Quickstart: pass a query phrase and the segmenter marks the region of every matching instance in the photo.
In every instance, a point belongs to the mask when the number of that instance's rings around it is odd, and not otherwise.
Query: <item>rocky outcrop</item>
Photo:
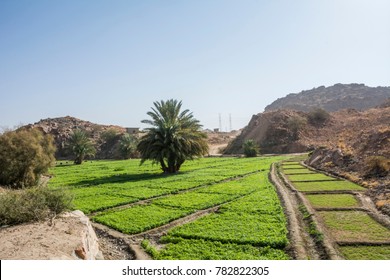
[[[116,157],[114,145],[119,141],[120,135],[126,132],[126,129],[122,127],[113,125],[102,125],[93,123],[69,116],[64,117],[43,119],[36,123],[25,126],[27,128],[37,128],[47,134],[51,134],[54,139],[56,147],[56,159],[70,159],[69,153],[66,149],[66,143],[70,136],[73,130],[78,129],[85,131],[94,144],[97,152],[95,158],[100,159],[114,158]],[[101,136],[108,131],[115,132],[117,136],[113,135],[109,140],[110,144]]]
[[[369,87],[362,84],[336,84],[333,86],[328,87],[322,86],[308,90],[302,91],[299,93],[293,93],[289,94],[285,97],[278,99],[266,107],[264,111],[268,111],[280,109],[290,109],[308,112],[314,108],[322,108],[330,112],[337,111],[343,109],[350,108],[358,110],[363,110],[376,107],[385,102],[390,96],[390,87]]]
[[[225,154],[234,154],[243,152],[242,146],[245,141],[251,139],[255,141],[259,145],[261,153],[288,153],[303,152],[309,149],[298,141],[300,132],[306,124],[307,113],[288,110],[278,110],[276,111],[261,113],[253,116],[248,125],[242,131],[240,135],[229,144],[225,151]],[[296,122],[294,127],[293,122]]]
[[[99,247],[99,243],[97,237],[89,219],[80,211],[77,210],[72,212],[64,214],[52,221],[26,224],[8,227],[0,229],[0,259],[33,260],[46,260],[51,259],[56,260],[95,260],[104,259]]]

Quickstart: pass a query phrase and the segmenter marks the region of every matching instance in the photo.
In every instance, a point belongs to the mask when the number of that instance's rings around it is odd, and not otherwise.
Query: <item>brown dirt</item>
[[[135,254],[130,248],[128,244],[124,239],[120,238],[116,238],[112,236],[104,230],[96,227],[94,229],[99,240],[99,247],[103,254],[105,260],[130,260],[135,259]]]

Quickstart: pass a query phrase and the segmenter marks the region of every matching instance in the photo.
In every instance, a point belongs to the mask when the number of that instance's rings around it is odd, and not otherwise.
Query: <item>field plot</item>
[[[100,161],[86,162],[82,165],[77,166],[73,165],[59,164],[51,170],[53,177],[49,182],[49,188],[68,188],[75,196],[74,204],[76,208],[88,213],[103,210],[137,201],[175,193],[185,190],[214,184],[229,179],[233,179],[262,170],[268,170],[271,162],[281,159],[281,157],[243,159],[235,158],[205,158],[200,160],[190,161],[183,166],[183,171],[173,176],[168,176],[161,173],[158,166],[146,163],[140,167],[139,160],[111,161]],[[242,193],[247,193],[247,187],[243,187]]]
[[[285,170],[292,169],[307,169],[307,168],[298,163],[294,164],[290,164],[288,165],[282,164],[282,168]]]
[[[171,221],[187,215],[192,211],[175,208],[163,207],[151,204],[152,205],[145,205],[135,206],[130,208],[107,213],[94,217],[93,219],[98,222],[125,233],[130,234],[139,233],[153,228],[170,222]]]
[[[291,175],[287,175],[288,179],[292,182],[296,182],[301,181],[299,182],[306,181],[333,181],[338,180],[338,179],[319,173],[315,173],[311,174],[301,174]]]
[[[390,260],[390,245],[370,246],[364,246],[360,245],[358,246],[342,246],[341,245],[340,250],[345,257],[346,259],[353,260]]]
[[[208,241],[201,239],[189,239],[177,238],[174,243],[170,243],[154,257],[157,259],[176,260],[287,260],[289,258],[283,250],[271,248],[272,247],[256,247],[249,245],[242,245],[231,243],[223,243],[216,241]]]
[[[311,195],[306,195],[306,197],[310,202],[313,207],[318,208],[346,208],[359,207],[359,204],[357,200],[354,195],[348,194],[315,194]]]
[[[315,174],[315,172],[311,170],[306,168],[292,169],[287,169],[283,168],[283,173],[287,175],[298,174]]]
[[[325,224],[329,229],[334,239],[338,242],[390,242],[390,231],[386,228],[375,221],[366,213],[362,211],[320,211],[318,212],[323,219]]]
[[[339,181],[336,180],[332,181],[328,181],[306,182],[293,182],[294,187],[298,190],[304,192],[328,191],[361,191],[365,190],[364,188],[358,185],[348,181]]]

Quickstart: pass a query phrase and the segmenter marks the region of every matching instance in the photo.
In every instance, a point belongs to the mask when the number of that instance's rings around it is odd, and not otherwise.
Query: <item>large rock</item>
[[[104,259],[99,247],[98,240],[89,220],[82,212],[77,210],[60,216],[51,222],[44,222],[19,225],[0,229],[0,259],[33,260],[61,259],[62,260],[89,260]]]

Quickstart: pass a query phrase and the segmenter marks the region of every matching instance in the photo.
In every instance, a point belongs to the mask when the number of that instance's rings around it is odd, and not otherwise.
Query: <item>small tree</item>
[[[292,139],[294,140],[298,140],[299,136],[299,130],[306,125],[306,120],[303,118],[298,116],[294,116],[289,119],[287,124],[292,133]]]
[[[91,140],[90,140],[85,132],[79,129],[77,129],[73,131],[68,140],[67,145],[68,150],[75,156],[74,163],[77,164],[81,164],[85,158],[85,157],[90,156],[94,156],[96,153],[96,151]]]
[[[256,157],[259,152],[259,149],[256,143],[253,139],[249,139],[245,141],[243,145],[244,153],[246,157]]]
[[[101,140],[105,143],[109,145],[114,145],[119,136],[119,132],[116,130],[112,128],[109,129],[101,133]]]
[[[55,147],[53,143],[53,137],[50,135],[45,135],[37,129],[18,129],[20,130],[6,132],[0,135],[0,185],[6,185],[15,188],[22,188],[37,185],[41,175],[47,172],[48,168],[54,164],[55,160],[54,155],[55,151]]]
[[[325,122],[329,120],[330,116],[330,115],[328,112],[321,108],[316,108],[308,113],[308,119],[309,123],[315,126],[320,126],[324,124],[325,124]]]
[[[130,157],[135,157],[137,152],[137,147],[138,141],[136,137],[132,135],[126,133],[120,138],[119,145],[119,152],[122,158],[127,159],[132,158]]]

